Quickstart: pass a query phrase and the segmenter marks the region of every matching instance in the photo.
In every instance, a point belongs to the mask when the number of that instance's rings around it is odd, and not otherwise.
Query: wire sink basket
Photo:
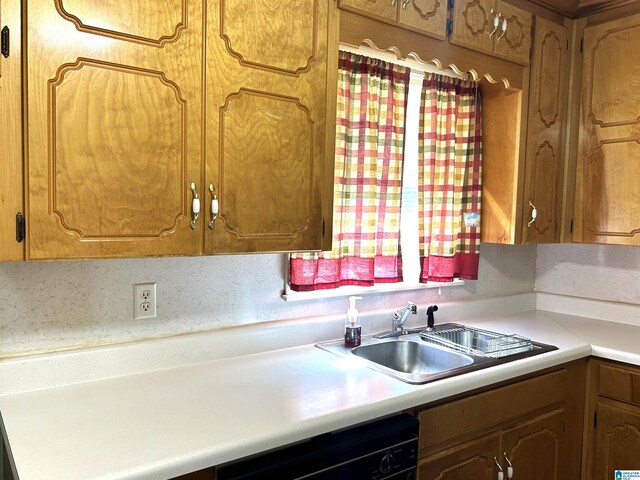
[[[426,341],[442,345],[468,354],[493,358],[500,358],[534,350],[540,348],[529,339],[519,335],[506,335],[474,328],[467,327],[460,325],[456,325],[451,327],[432,331],[424,331],[420,333],[421,338]]]

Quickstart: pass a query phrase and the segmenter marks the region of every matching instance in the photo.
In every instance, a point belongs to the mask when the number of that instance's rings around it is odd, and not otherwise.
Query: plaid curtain
[[[363,56],[340,51],[339,64],[334,190],[333,251],[316,254],[293,254],[290,258],[290,285],[292,290],[303,291],[334,288],[344,285],[370,286],[377,282],[402,282],[402,267],[400,249],[400,213],[405,112],[410,72],[407,68]]]
[[[420,232],[421,282],[433,281],[448,282],[455,278],[477,279],[478,270],[480,235],[481,175],[482,142],[481,137],[481,93],[477,83],[434,74],[426,74],[423,83],[421,102],[419,144],[419,224]]]

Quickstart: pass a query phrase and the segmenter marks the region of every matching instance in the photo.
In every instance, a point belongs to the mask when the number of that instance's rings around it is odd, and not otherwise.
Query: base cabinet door
[[[640,407],[621,403],[599,402],[597,409],[597,425],[595,435],[594,466],[592,480],[604,480],[615,479],[615,470],[640,470]]]
[[[497,476],[497,468],[494,458],[499,450],[499,435],[496,433],[453,447],[441,452],[427,456],[419,460],[418,469],[418,480],[494,480]]]
[[[506,473],[509,461],[513,469],[513,478],[520,480],[529,480],[574,478],[563,470],[564,461],[561,455],[563,446],[565,409],[557,409],[539,416],[531,420],[523,422],[502,432],[501,439],[501,454],[499,461]]]

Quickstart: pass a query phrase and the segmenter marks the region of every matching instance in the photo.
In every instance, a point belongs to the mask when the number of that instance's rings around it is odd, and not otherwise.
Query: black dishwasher
[[[405,480],[415,480],[418,448],[418,419],[407,414],[402,414],[347,429],[318,436],[293,445],[219,467],[216,476],[217,480],[290,480],[299,479],[322,480],[380,480],[384,479]]]

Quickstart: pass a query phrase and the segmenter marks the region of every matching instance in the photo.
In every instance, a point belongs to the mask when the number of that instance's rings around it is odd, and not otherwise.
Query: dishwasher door
[[[219,467],[216,476],[217,480],[346,480],[414,480],[416,473],[418,446],[418,419],[407,414],[402,414],[380,420],[316,437],[293,445]]]

